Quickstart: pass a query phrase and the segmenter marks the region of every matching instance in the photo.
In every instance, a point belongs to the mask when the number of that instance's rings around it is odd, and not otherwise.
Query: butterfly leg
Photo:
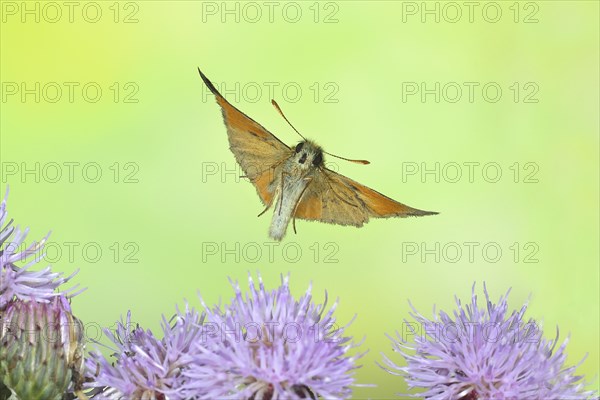
[[[271,201],[262,212],[257,215],[257,217],[259,217],[263,215],[267,210],[269,210],[272,205],[272,199]]]
[[[276,167],[280,165],[283,161],[280,161],[268,169],[266,170],[262,170],[258,173],[251,176],[249,174],[241,176],[239,177],[249,179],[253,184],[256,178],[257,177],[262,175],[266,172],[269,171],[271,175],[269,176],[274,176]],[[260,213],[256,216],[258,217],[262,216],[265,212],[269,210],[273,204],[273,199],[277,196],[273,196],[270,201],[267,205],[265,209]],[[270,180],[273,181],[273,179]]]
[[[310,184],[312,180],[312,178],[308,179],[307,178],[307,183],[305,187],[303,189],[295,205],[294,210],[292,215],[293,215],[292,225],[293,225],[294,234],[297,234],[296,225],[295,226],[296,217],[295,217],[297,209],[301,201],[306,190]]]

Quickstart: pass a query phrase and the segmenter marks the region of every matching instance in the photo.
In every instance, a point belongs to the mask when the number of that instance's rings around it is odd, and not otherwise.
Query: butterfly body
[[[281,240],[285,234],[290,221],[299,202],[309,183],[309,179],[289,175],[285,175],[277,182],[282,188],[276,192],[277,198],[274,208],[273,215],[269,232],[269,236],[276,240]]]
[[[284,236],[292,216],[293,216],[300,201],[308,186],[313,179],[317,168],[323,165],[323,157],[321,148],[312,142],[307,141],[296,144],[293,155],[283,162],[283,164],[279,171],[279,176],[274,178],[271,184],[271,188],[275,193],[276,202],[269,232],[270,237],[276,240],[281,240]]]
[[[370,188],[328,169],[324,166],[323,155],[324,151],[312,141],[305,140],[292,147],[285,144],[261,125],[230,104],[218,91],[206,76],[199,70],[200,75],[208,88],[214,95],[222,111],[231,150],[248,179],[253,183],[261,200],[267,209],[273,208],[273,215],[269,232],[270,237],[280,241],[285,235],[289,223],[297,218],[334,224],[361,227],[373,217],[382,218],[432,215],[437,213],[413,208],[398,202]],[[348,160],[365,164],[369,163],[361,160]],[[277,109],[281,112],[278,106],[273,102]]]

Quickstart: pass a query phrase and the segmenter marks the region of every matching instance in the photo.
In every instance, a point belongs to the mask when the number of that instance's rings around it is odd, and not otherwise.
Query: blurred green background
[[[400,330],[409,310],[408,299],[428,317],[434,304],[448,312],[454,308],[454,294],[468,301],[472,284],[485,282],[494,300],[512,286],[510,305],[516,309],[532,294],[528,316],[543,321],[547,338],[560,326],[561,339],[572,336],[567,351],[571,365],[590,353],[578,371],[590,380],[598,374],[599,344],[598,1],[479,2],[471,10],[461,3],[371,1],[264,3],[165,1],[76,3],[72,9],[60,3],[2,1],[1,50],[1,185],[10,184],[9,213],[19,224],[32,226],[30,241],[53,229],[45,263],[67,273],[81,269],[74,281],[89,288],[72,302],[77,315],[85,322],[109,327],[130,309],[138,323],[158,331],[161,312],[170,315],[185,297],[197,306],[196,291],[200,291],[207,302],[228,301],[233,293],[226,277],[242,280],[259,270],[269,287],[279,284],[280,274],[290,272],[292,289],[299,296],[312,280],[316,301],[322,301],[324,291],[340,299],[337,315],[342,324],[358,314],[349,331],[370,350],[356,375],[358,383],[375,383],[377,388],[356,388],[355,398],[389,398],[407,389],[403,380],[376,367],[383,351],[401,364],[384,334]],[[299,139],[269,104],[273,96],[299,130],[332,153],[371,160],[369,167],[328,159],[333,169],[413,207],[441,212],[436,217],[376,220],[359,229],[298,221],[298,235],[290,229],[282,244],[272,245],[267,235],[271,214],[255,217],[263,208],[251,184],[238,179],[219,109],[197,75],[197,65],[241,109],[290,145]]]

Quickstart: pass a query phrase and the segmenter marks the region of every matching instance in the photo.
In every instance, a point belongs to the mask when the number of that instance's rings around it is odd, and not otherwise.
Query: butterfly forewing
[[[277,171],[283,161],[292,154],[292,149],[286,145],[261,125],[230,104],[218,91],[212,83],[202,72],[198,70],[204,82],[214,95],[221,108],[228,135],[231,150],[247,178],[254,184],[263,203],[270,204],[274,195],[272,181],[281,174]]]

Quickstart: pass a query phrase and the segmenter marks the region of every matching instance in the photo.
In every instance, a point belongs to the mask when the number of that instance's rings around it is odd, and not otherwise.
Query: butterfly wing
[[[262,201],[265,205],[271,204],[276,186],[270,183],[279,176],[278,168],[282,162],[293,154],[292,149],[286,145],[261,125],[230,104],[218,91],[209,79],[198,69],[201,77],[208,88],[215,95],[217,103],[220,105],[227,130],[230,148],[246,176],[255,186]]]
[[[295,218],[319,221],[333,224],[348,225],[359,227],[368,222],[370,218],[377,218],[400,217],[433,215],[438,213],[413,208],[398,202],[376,191],[331,170],[321,168],[316,170],[306,191],[296,209]]]

